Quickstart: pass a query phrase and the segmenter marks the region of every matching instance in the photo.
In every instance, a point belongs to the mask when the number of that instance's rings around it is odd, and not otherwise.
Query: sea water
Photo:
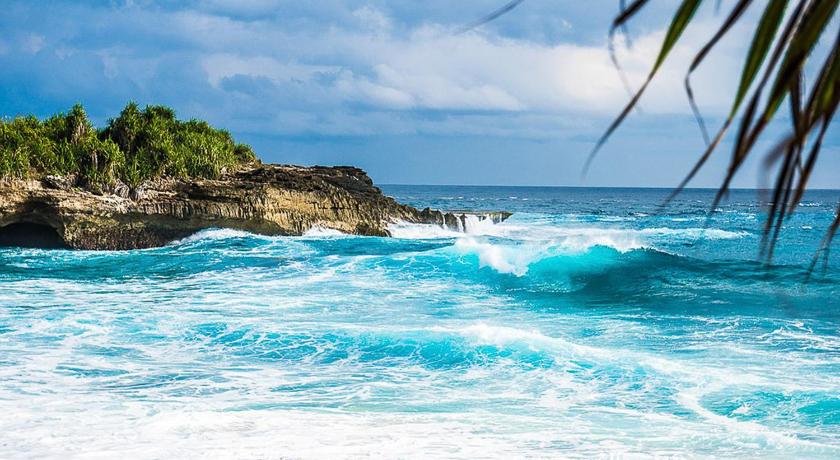
[[[812,192],[785,224],[771,266],[758,260],[764,211],[754,191],[735,191],[709,221],[712,191],[688,190],[667,208],[659,208],[668,190],[390,186],[384,192],[420,208],[509,210],[516,214],[503,224],[468,221],[464,233],[425,225],[393,224],[393,238],[354,237],[316,228],[303,237],[268,237],[228,230],[208,230],[161,248],[120,253],[0,248],[0,458],[516,458],[681,457],[840,458],[840,259],[832,256],[807,279],[807,269],[833,216],[840,192]]]

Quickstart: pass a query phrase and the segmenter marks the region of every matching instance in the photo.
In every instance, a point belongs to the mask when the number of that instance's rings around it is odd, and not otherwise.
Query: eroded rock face
[[[328,228],[359,235],[386,236],[388,224],[397,221],[446,224],[456,216],[429,210],[419,211],[383,195],[363,170],[350,167],[303,167],[279,165],[263,165],[230,173],[218,180],[160,179],[146,183],[142,188],[94,193],[72,185],[72,179],[49,177],[42,180],[22,180],[0,181],[0,227],[21,223],[51,226],[68,247],[80,249],[133,249],[160,246],[207,228],[229,228],[267,235],[299,235],[314,227]]]

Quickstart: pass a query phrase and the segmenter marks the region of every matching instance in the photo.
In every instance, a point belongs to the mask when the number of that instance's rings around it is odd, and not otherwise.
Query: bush
[[[31,163],[44,164],[55,164],[55,145],[45,134],[43,125],[34,117],[19,117],[8,122],[0,119],[0,176],[20,178],[28,176]]]
[[[235,143],[227,131],[215,129],[205,122],[197,120],[178,121],[172,109],[164,106],[148,106],[142,110],[132,101],[123,109],[118,117],[110,120],[104,130],[98,131],[90,122],[83,108],[79,105],[74,106],[69,113],[55,115],[43,121],[31,116],[0,120],[0,177],[19,178],[77,174],[83,184],[92,186],[112,184],[117,180],[136,186],[147,180],[162,176],[185,178],[217,178],[226,171],[239,165],[256,161],[256,157],[249,146]]]

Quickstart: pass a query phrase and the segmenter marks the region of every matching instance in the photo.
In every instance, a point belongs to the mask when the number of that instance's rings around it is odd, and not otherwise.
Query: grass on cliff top
[[[227,169],[246,163],[255,162],[256,158],[250,146],[236,143],[227,131],[213,128],[204,121],[195,120],[183,121],[176,119],[174,110],[164,106],[147,106],[142,110],[131,101],[117,117],[109,120],[105,129],[96,129],[89,120],[83,107],[77,104],[67,114],[63,113],[41,120],[33,116],[23,116],[12,119],[0,119],[0,178],[25,178],[75,174],[82,185],[93,186],[112,185],[120,181],[135,187],[149,179],[164,176],[187,178],[217,178]]]

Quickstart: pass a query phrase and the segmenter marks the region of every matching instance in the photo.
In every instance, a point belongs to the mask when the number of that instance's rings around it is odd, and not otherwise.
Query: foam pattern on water
[[[648,191],[579,191],[559,189],[393,188],[385,190],[419,206],[517,210],[506,223],[469,222],[465,233],[395,222],[391,238],[354,237],[316,228],[301,237],[268,237],[227,230],[207,230],[162,248],[120,253],[0,249],[0,458],[346,458],[470,458],[634,456],[685,456],[838,458],[840,452],[840,296],[836,260],[805,285],[801,282],[818,233],[833,217],[834,194],[815,195],[789,223],[774,267],[756,262],[761,210],[739,193],[708,226],[704,226],[708,195],[692,191],[669,211],[658,212],[658,196]]]

